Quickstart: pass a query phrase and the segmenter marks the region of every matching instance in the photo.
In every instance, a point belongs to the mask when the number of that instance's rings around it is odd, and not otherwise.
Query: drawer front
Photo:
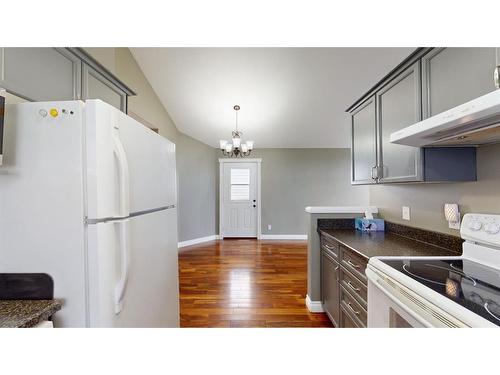
[[[362,306],[366,309],[367,307],[367,285],[354,276],[349,272],[342,267],[341,266],[340,272],[340,276],[341,284],[349,293],[355,297]]]
[[[363,328],[363,326],[359,322],[352,318],[350,314],[345,310],[343,306],[341,306],[340,311],[340,328]]]
[[[341,305],[357,323],[366,328],[367,320],[367,312],[356,299],[352,296],[341,286]]]
[[[367,278],[365,274],[365,270],[368,262],[365,258],[360,255],[355,253],[355,252],[344,247],[341,247],[341,264],[356,277],[365,283],[367,282]]]
[[[339,258],[339,251],[340,253],[339,245],[337,242],[323,235],[321,237],[321,248],[332,256],[336,259],[338,260]]]

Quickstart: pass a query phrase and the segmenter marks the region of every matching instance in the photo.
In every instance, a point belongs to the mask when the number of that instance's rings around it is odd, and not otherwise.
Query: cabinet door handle
[[[336,266],[334,270],[337,271],[339,268],[339,266]]]
[[[499,65],[495,68],[494,73],[494,80],[495,86],[497,89],[500,88],[500,65]]]
[[[372,166],[371,171],[371,178],[375,180],[375,178],[376,180],[378,176],[376,175],[378,175],[377,166]],[[375,169],[375,173],[374,175],[374,171]]]
[[[352,281],[348,281],[347,283],[350,288],[357,292],[358,292],[362,289],[359,288],[357,288],[350,282]]]
[[[350,261],[352,260],[348,260],[347,263],[353,267],[357,269],[361,267],[360,266],[352,262]]]
[[[359,315],[360,313],[360,312],[355,310],[352,306],[350,302],[348,302],[347,305],[352,312],[356,315]]]

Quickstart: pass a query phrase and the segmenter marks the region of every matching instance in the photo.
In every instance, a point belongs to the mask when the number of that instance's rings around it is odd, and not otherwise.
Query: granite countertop
[[[0,300],[0,328],[24,328],[33,327],[42,321],[46,320],[56,312],[62,308],[62,301],[57,299],[53,299],[51,300]]]
[[[327,235],[347,247],[367,258],[378,256],[459,256],[460,254],[451,250],[414,239],[406,237],[390,232],[363,232],[353,229],[319,229],[320,233]]]

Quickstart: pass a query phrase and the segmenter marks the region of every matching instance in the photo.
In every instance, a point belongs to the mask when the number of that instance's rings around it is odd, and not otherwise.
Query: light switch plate
[[[408,206],[402,206],[402,219],[405,220],[410,220],[410,207]]]
[[[269,230],[267,231],[271,231],[272,229],[272,228],[271,224],[269,224],[267,229]]]

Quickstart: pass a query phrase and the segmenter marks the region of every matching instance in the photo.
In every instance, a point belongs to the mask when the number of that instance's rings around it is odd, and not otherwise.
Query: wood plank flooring
[[[307,286],[307,241],[260,241],[252,239],[227,239],[222,241],[213,241],[179,249],[180,305],[180,319],[181,327],[332,327],[328,317],[322,313],[310,313],[305,306],[305,297]]]

